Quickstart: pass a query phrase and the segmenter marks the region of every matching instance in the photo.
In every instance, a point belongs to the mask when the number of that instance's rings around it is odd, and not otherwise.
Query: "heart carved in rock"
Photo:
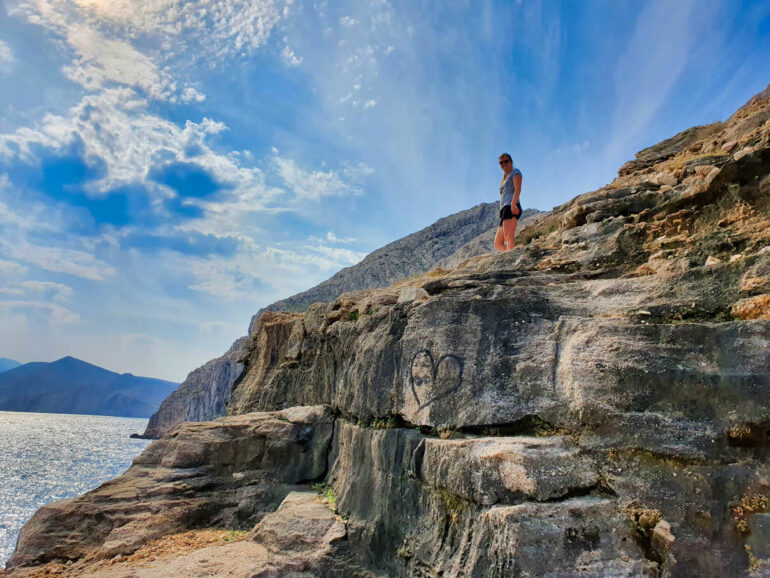
[[[453,354],[444,354],[435,364],[432,354],[426,348],[417,352],[413,357],[410,368],[410,376],[412,392],[418,405],[418,412],[431,404],[435,401],[456,391],[462,383],[463,359]]]

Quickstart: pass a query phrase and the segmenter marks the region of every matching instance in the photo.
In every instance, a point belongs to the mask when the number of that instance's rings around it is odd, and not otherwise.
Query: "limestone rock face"
[[[97,559],[129,554],[154,538],[198,527],[251,528],[267,513],[272,512],[295,486],[323,476],[333,429],[333,417],[326,407],[289,408],[283,412],[248,414],[202,423],[185,423],[163,438],[151,444],[123,475],[78,498],[61,501],[41,508],[22,529],[16,551],[8,563],[10,569],[35,565],[57,559],[76,560],[85,557]]]
[[[577,575],[608,576],[656,576],[657,564],[645,558],[643,547],[635,538],[618,499],[597,488],[597,473],[591,465],[585,472],[575,471],[587,465],[586,459],[577,452],[565,453],[564,440],[530,438],[506,440],[482,438],[457,441],[424,438],[420,433],[403,429],[374,430],[361,428],[339,421],[335,433],[333,464],[329,477],[336,494],[340,513],[348,517],[349,542],[355,557],[394,576],[554,576]],[[547,466],[558,461],[572,478],[548,480]],[[527,457],[516,453],[515,444],[532,451]]]
[[[289,484],[319,479],[346,532],[326,515],[307,525],[315,510],[302,500],[285,502],[284,519],[303,518],[292,527],[267,521],[251,535],[268,552],[300,550],[317,576],[335,575],[329,560],[356,565],[357,573],[393,576],[768,576],[770,551],[767,546],[770,492],[770,320],[766,319],[770,278],[770,88],[721,123],[693,129],[639,153],[608,186],[580,196],[521,229],[516,250],[473,257],[389,287],[351,291],[300,312],[263,312],[254,324],[242,357],[246,366],[227,407],[229,417],[211,424],[186,424],[151,446],[124,477],[80,499],[44,508],[23,530],[12,573],[53,558],[82,558],[140,542],[148,525],[162,534],[191,522],[217,526],[254,524],[287,495]],[[230,438],[228,420],[256,420],[255,433]],[[196,427],[224,432],[202,444],[185,442]],[[206,473],[198,493],[187,491],[198,472],[237,472],[238,479]]]
[[[497,224],[497,203],[487,203],[447,217],[419,232],[399,240],[371,254],[363,262],[348,268],[316,287],[267,307],[270,311],[303,310],[316,301],[332,300],[344,292],[387,285],[436,267],[451,267],[470,257],[491,252]],[[241,350],[248,338],[241,338],[222,356],[207,363],[190,373],[184,383],[166,399],[151,419],[142,437],[158,439],[181,422],[211,420],[224,415],[233,384],[241,374],[243,367],[239,362]],[[521,222],[525,224],[543,213],[532,209],[523,211]],[[251,335],[256,327],[256,315],[252,320],[249,331]]]
[[[157,439],[169,432],[180,423],[188,421],[198,422],[212,420],[224,415],[227,402],[229,401],[233,382],[239,377],[244,367],[238,360],[241,350],[248,340],[245,336],[235,341],[224,355],[207,363],[190,373],[182,384],[162,402],[157,412],[153,414],[142,437]]]
[[[246,369],[227,410],[232,413],[323,403],[366,424],[382,423],[467,436],[498,434],[509,442],[453,441],[439,450],[426,441],[421,447],[420,465],[386,467],[379,461],[350,478],[337,463],[331,471],[351,536],[359,535],[364,552],[392,552],[401,538],[411,547],[429,533],[398,531],[408,518],[433,519],[418,497],[406,512],[400,498],[408,491],[393,481],[402,467],[440,493],[485,507],[527,498],[534,504],[590,497],[602,500],[603,521],[634,519],[628,508],[657,512],[669,530],[637,523],[635,537],[656,570],[674,575],[742,575],[766,562],[748,556],[742,532],[763,531],[755,510],[740,519],[733,508],[746,496],[770,496],[767,431],[770,427],[770,324],[765,318],[770,237],[770,92],[766,90],[724,123],[694,129],[641,153],[610,185],[572,200],[521,231],[515,251],[476,257],[408,282],[428,292],[428,300],[398,302],[403,286],[344,294],[330,304],[314,304],[303,315],[276,315],[259,319]],[[446,562],[445,576],[453,572],[445,537],[434,536],[424,548],[395,566],[390,558],[371,562],[394,573],[419,574],[414,559],[427,568]],[[528,458],[538,452],[515,437],[535,433],[538,425],[568,438],[541,450],[552,456],[578,455],[580,479],[555,465],[562,459]],[[643,573],[648,569],[608,569],[629,552],[609,556],[593,572]],[[532,465],[538,462],[559,481],[551,487]],[[420,442],[392,451],[406,460]],[[544,505],[527,506],[553,520]],[[359,488],[367,488],[360,501],[352,501]],[[553,573],[568,572],[553,560]],[[461,537],[463,528],[448,524]]]

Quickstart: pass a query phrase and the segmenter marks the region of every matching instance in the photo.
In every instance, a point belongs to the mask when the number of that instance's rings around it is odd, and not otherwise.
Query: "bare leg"
[[[506,250],[512,250],[515,246],[515,233],[518,223],[518,219],[508,219],[504,221],[503,220],[502,231],[506,247],[505,251]]]
[[[494,245],[497,250],[502,252],[506,250],[504,243],[503,227],[498,227],[495,237],[494,241]]]

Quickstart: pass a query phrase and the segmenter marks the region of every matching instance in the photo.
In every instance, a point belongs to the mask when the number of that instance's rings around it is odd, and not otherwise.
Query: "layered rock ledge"
[[[69,557],[85,573],[89,560],[135,549],[152,536],[198,527],[231,527],[249,531],[297,487],[318,481],[339,518],[313,520],[314,507],[293,509],[293,497],[284,505],[298,520],[292,543],[302,545],[292,568],[310,575],[473,576],[770,576],[770,90],[765,90],[723,123],[691,129],[637,155],[611,184],[558,207],[520,233],[521,246],[507,253],[476,257],[389,288],[351,292],[301,313],[262,313],[246,346],[245,369],[226,408],[230,417],[207,424],[184,424],[146,450],[126,475],[79,499],[45,507],[25,526],[9,574],[23,575],[41,564]],[[276,535],[255,530],[250,537],[280,569],[280,547],[269,548]],[[229,420],[245,422],[234,436]],[[196,492],[187,478],[202,482]]]

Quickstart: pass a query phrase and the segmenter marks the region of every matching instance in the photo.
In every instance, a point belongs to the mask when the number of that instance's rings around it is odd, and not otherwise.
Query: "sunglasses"
[[[511,159],[507,159],[499,161],[499,163],[501,166],[510,162],[511,162]]]

